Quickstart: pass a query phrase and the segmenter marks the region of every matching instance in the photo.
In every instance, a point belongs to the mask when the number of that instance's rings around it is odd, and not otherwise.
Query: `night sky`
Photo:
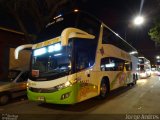
[[[86,10],[95,15],[99,18],[107,25],[110,27],[121,36],[125,39],[125,31],[126,33],[126,38],[128,42],[138,50],[141,54],[145,56],[152,61],[154,61],[155,56],[159,54],[160,54],[160,50],[159,49],[155,49],[155,44],[152,40],[151,42],[149,35],[148,37],[148,32],[151,27],[152,27],[153,23],[156,18],[160,17],[160,0],[145,0],[142,8],[141,9],[141,13],[145,18],[145,23],[141,26],[134,26],[133,23],[133,19],[136,15],[140,13],[140,10],[141,0],[100,0],[96,1],[86,0],[82,0],[78,5],[78,7],[84,10]]]
[[[77,0],[73,1],[72,5],[63,5],[59,11],[59,13],[62,13],[70,10],[76,8],[86,11],[94,15],[104,22],[104,23],[110,27],[122,37],[125,38],[125,32],[126,34],[126,38],[129,43],[133,46],[142,54],[148,58],[153,61],[153,60],[155,56],[156,55],[160,54],[159,49],[155,49],[155,45],[153,41],[151,41],[148,35],[148,30],[152,27],[153,23],[153,22],[156,18],[160,17],[160,0],[144,0],[144,2],[143,6],[141,10],[141,15],[145,16],[145,22],[142,26],[138,26],[138,27],[134,26],[132,22],[134,17],[138,14],[140,13],[140,10],[141,0]],[[18,30],[20,30],[18,27],[15,19],[13,19],[3,7],[3,5],[0,5],[0,26],[4,26],[10,28]],[[34,31],[35,29],[31,19],[26,15],[27,16],[22,19],[27,19],[28,24],[26,24],[29,32],[33,34],[37,32]]]

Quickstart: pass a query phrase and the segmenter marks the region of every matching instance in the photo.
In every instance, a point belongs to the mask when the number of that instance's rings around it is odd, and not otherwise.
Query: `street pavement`
[[[7,117],[18,119],[46,119],[44,120],[50,119],[54,119],[58,120],[65,119],[63,120],[70,119],[74,119],[78,120],[85,119],[93,119],[91,120],[98,119],[108,119],[108,118],[117,120],[126,119],[131,119],[129,120],[136,119],[149,118],[153,118],[157,120],[160,120],[160,77],[156,76],[151,76],[150,78],[144,79],[140,79],[137,81],[137,85],[133,87],[126,87],[120,88],[111,92],[109,96],[106,99],[102,100],[95,98],[90,99],[83,102],[72,105],[61,105],[49,104],[33,102],[27,100],[27,97],[23,97],[16,99],[12,101],[8,105],[2,106],[0,106],[0,108],[1,118],[5,120],[6,116]],[[146,115],[151,115],[149,116],[144,116]]]

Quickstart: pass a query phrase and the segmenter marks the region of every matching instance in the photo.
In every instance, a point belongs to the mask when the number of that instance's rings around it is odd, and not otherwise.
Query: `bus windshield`
[[[72,13],[74,14],[70,14],[63,16],[62,16],[58,18],[54,19],[44,27],[46,28],[42,30],[38,36],[37,41],[35,42],[40,42],[54,38],[60,36],[62,32],[65,28],[71,27],[75,27],[75,25],[77,18],[77,14],[76,14]]]
[[[100,23],[92,17],[87,14],[83,14],[80,12],[76,13],[72,12],[72,13],[67,14],[63,16],[60,16],[54,19],[52,19],[52,21],[48,23],[45,27],[40,33],[37,38],[36,43],[38,43],[44,41],[60,36],[63,30],[66,28],[72,27],[80,29],[88,33],[96,36],[97,39],[100,27]]]
[[[61,77],[67,75],[68,75],[71,70],[71,47],[70,43],[69,46],[63,46],[65,47],[60,46],[60,43],[56,43],[55,45],[51,45],[47,47],[41,48],[33,51],[32,68],[32,75],[30,75],[34,78],[46,78],[50,77],[51,79]],[[45,50],[45,52],[41,51],[44,50]]]

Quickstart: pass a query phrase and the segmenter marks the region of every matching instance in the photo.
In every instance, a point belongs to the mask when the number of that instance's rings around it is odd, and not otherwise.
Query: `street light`
[[[156,59],[160,59],[160,56],[156,56]]]
[[[133,20],[133,22],[135,26],[139,26],[143,24],[144,22],[144,17],[139,15],[140,16],[135,17]],[[125,30],[125,39],[127,42],[127,27]]]
[[[136,26],[138,26],[144,23],[144,19],[143,16],[138,16],[133,20],[135,21],[133,21]]]

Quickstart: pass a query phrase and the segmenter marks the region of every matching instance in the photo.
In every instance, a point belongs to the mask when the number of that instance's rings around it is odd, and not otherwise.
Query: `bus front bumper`
[[[77,86],[75,83],[75,85],[59,90],[55,92],[50,93],[46,93],[34,92],[29,89],[28,87],[27,92],[28,99],[32,101],[43,102],[47,103],[60,104],[73,104],[77,102],[76,100],[77,90],[76,91]]]

